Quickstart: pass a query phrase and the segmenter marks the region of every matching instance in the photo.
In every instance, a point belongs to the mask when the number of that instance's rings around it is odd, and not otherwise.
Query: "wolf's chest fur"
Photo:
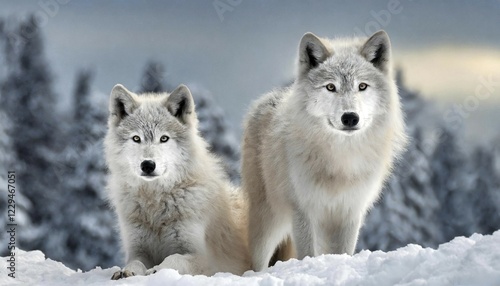
[[[127,215],[129,223],[134,226],[150,232],[159,236],[166,232],[168,227],[172,227],[177,223],[189,218],[190,214],[186,205],[186,197],[188,194],[186,190],[182,188],[173,189],[168,191],[140,188],[133,196],[133,206]]]
[[[127,210],[126,214],[128,225],[134,229],[132,241],[140,242],[141,252],[156,263],[160,263],[167,256],[176,253],[182,254],[191,252],[193,247],[186,240],[186,233],[191,231],[187,227],[190,223],[196,217],[197,213],[191,204],[193,201],[191,191],[187,188],[176,188],[172,190],[161,190],[155,189],[139,188],[132,196],[133,203],[131,208]]]

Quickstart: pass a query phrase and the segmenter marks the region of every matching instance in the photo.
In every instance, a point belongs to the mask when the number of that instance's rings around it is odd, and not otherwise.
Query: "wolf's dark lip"
[[[154,175],[142,173],[141,175],[142,177],[153,178],[158,176],[159,175]]]
[[[359,128],[345,128],[341,129],[342,131],[351,132],[359,130]]]

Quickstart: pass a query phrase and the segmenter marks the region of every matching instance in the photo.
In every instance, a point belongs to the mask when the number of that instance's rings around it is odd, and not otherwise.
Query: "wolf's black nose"
[[[357,113],[351,112],[347,112],[349,113],[344,113],[341,118],[342,124],[348,127],[352,127],[356,126],[359,122],[359,117]]]
[[[142,162],[140,168],[141,166],[141,169],[144,173],[149,175],[150,174],[155,170],[155,166],[156,166],[154,161],[148,160],[146,160]]]

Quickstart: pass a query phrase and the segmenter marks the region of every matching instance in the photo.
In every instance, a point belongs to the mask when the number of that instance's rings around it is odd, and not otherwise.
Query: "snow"
[[[470,238],[458,237],[447,243],[440,245],[438,249],[424,248],[413,244],[388,252],[364,250],[354,256],[342,255],[324,255],[299,261],[294,259],[286,262],[279,262],[274,266],[262,272],[247,271],[242,277],[226,273],[219,273],[212,277],[201,276],[181,275],[176,270],[166,269],[150,276],[137,276],[115,281],[109,280],[113,273],[119,269],[117,266],[106,269],[96,268],[87,272],[75,271],[58,262],[48,259],[39,251],[26,252],[21,250],[16,250],[17,267],[15,279],[8,277],[6,272],[7,266],[6,257],[2,258],[0,264],[0,285],[153,285],[264,285],[268,286],[279,285],[500,285],[500,230],[490,235],[473,234]]]

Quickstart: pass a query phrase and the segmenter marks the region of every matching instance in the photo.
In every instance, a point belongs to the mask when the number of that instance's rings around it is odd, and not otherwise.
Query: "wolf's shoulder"
[[[274,115],[290,92],[290,87],[275,89],[261,96],[261,97],[254,101],[249,110],[247,117],[247,121],[251,121],[252,119],[271,116]]]

